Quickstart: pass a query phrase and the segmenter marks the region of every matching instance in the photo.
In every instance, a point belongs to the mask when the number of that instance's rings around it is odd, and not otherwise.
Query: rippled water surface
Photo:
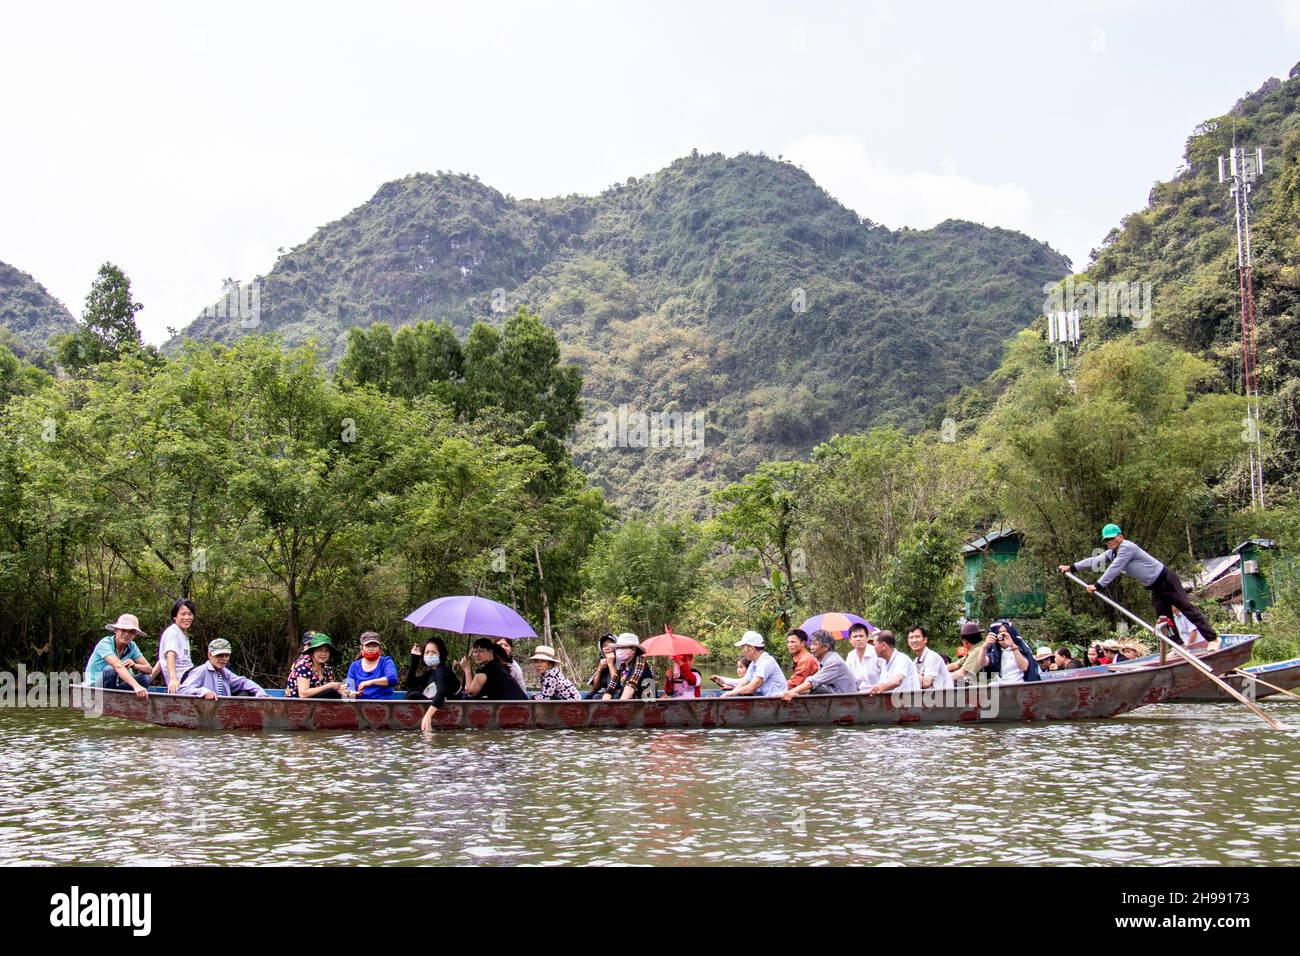
[[[1043,864],[1300,864],[1300,729],[1276,733],[1238,707],[1207,705],[1162,705],[1108,721],[1003,726],[447,733],[236,733],[179,731],[60,710],[0,711],[0,864],[434,863],[471,864]],[[1265,705],[1292,728],[1300,728],[1300,704]]]

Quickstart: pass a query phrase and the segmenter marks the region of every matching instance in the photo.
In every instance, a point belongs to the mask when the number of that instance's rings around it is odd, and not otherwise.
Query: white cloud
[[[842,203],[875,222],[895,228],[906,226],[927,229],[946,219],[965,219],[986,225],[1028,231],[1033,210],[1033,200],[1025,187],[1014,183],[985,184],[962,177],[950,161],[940,172],[904,171],[893,169],[880,159],[869,154],[864,137],[858,134],[803,136],[784,147],[783,156],[801,166],[820,185]]]

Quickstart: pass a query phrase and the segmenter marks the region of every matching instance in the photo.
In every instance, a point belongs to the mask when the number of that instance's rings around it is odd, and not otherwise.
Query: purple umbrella
[[[849,630],[853,624],[861,624],[867,627],[869,633],[876,630],[871,624],[859,616],[842,612],[826,612],[809,618],[800,627],[809,635],[819,629],[826,630],[838,639],[847,639]]]
[[[535,632],[521,616],[511,608],[492,600],[477,596],[447,596],[430,601],[403,619],[417,627],[434,628],[457,633],[501,637],[513,640],[523,638],[537,638]]]

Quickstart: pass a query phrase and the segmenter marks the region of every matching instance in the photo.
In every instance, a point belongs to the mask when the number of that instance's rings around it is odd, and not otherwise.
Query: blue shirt
[[[117,650],[114,635],[110,634],[101,639],[96,645],[86,665],[84,676],[84,682],[88,684],[96,684],[107,666],[106,659],[108,655],[117,656],[122,661],[138,659],[143,655],[134,641],[130,642],[125,651],[120,654]]]
[[[392,699],[398,682],[398,673],[394,661],[386,655],[382,655],[378,660],[376,668],[368,674],[363,668],[361,659],[355,660],[348,669],[347,675],[358,687],[362,682],[383,677],[388,679],[387,686],[368,686],[357,695],[362,699]]]
[[[779,695],[787,690],[787,681],[778,664],[772,656],[766,652],[762,652],[759,657],[750,663],[743,682],[748,682],[758,677],[763,681],[753,693],[759,696],[770,696]]]

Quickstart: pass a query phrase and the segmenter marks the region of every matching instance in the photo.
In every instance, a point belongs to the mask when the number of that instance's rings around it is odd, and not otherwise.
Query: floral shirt
[[[558,666],[552,666],[542,674],[540,682],[540,692],[536,699],[545,700],[576,700],[581,699],[581,695],[573,683],[563,674]]]
[[[303,654],[295,661],[286,682],[284,697],[289,698],[295,698],[299,697],[297,681],[299,677],[305,677],[309,682],[309,688],[319,687],[337,680],[332,667],[328,662],[323,665],[321,677],[316,675],[310,654]]]

